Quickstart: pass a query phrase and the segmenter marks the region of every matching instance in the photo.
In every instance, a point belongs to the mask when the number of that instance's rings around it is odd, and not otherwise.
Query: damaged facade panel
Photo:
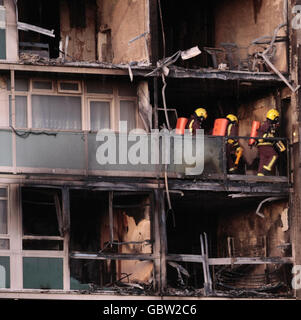
[[[30,294],[40,297],[42,292],[48,298],[59,292],[63,297],[80,299],[82,293],[88,293],[96,299],[102,299],[105,294],[121,296],[155,296],[234,297],[289,298],[299,296],[292,289],[292,266],[300,262],[299,198],[299,138],[298,57],[295,34],[285,23],[295,1],[247,0],[190,1],[176,8],[173,0],[92,0],[58,1],[19,0],[16,8],[13,1],[4,0],[0,5],[0,42],[5,41],[6,47],[0,49],[0,57],[7,60],[0,64],[0,144],[4,151],[0,155],[0,295],[17,293],[19,298]],[[204,131],[204,169],[202,174],[188,175],[184,164],[144,164],[155,154],[139,148],[141,140],[118,140],[116,160],[113,164],[106,162],[108,151],[101,154],[99,130],[110,129],[111,134],[119,139],[121,135],[120,121],[127,121],[127,130],[144,129],[148,138],[152,129],[176,129],[179,117],[189,119],[199,107],[206,108],[208,115]],[[282,141],[287,150],[278,157],[275,170],[264,176],[258,175],[259,157],[258,147],[249,145],[253,121],[264,122],[270,109],[276,109],[280,115],[279,132],[272,142]],[[235,174],[229,173],[227,149],[229,136],[213,136],[215,120],[226,118],[231,113],[240,120],[237,141],[244,150]],[[122,146],[128,152],[135,142],[138,164],[119,163]],[[158,139],[152,147],[159,147],[162,160],[164,147],[170,147],[172,159],[178,155],[175,143],[178,134],[169,145]],[[267,50],[266,55],[277,69],[282,72],[281,77],[267,62],[261,54]]]
[[[129,1],[116,0],[112,1],[108,0],[97,0],[98,20],[97,28],[98,32],[97,36],[100,43],[98,43],[98,56],[99,58],[105,55],[105,52],[113,52],[108,55],[107,60],[113,59],[107,62],[119,63],[142,62],[149,63],[149,41],[150,37],[149,30],[149,25],[148,0],[137,1],[133,0]],[[141,35],[141,37],[132,42],[130,41]]]
[[[275,1],[265,0],[261,1],[249,0],[244,2],[233,0],[235,1],[217,1],[214,11],[215,21],[215,46],[220,48],[222,43],[224,46],[237,62],[237,58],[246,59],[248,54],[252,55],[266,46],[266,42],[270,41],[276,28],[281,24],[288,24],[286,0],[279,0]],[[284,73],[288,72],[287,49],[287,25],[279,30],[277,36],[280,42],[275,42],[275,54],[270,58],[277,69]],[[262,66],[258,65],[258,71],[263,71],[265,67],[264,63]],[[252,44],[256,39],[257,43]],[[229,44],[228,49],[225,45]],[[229,15],[232,18],[229,20]]]

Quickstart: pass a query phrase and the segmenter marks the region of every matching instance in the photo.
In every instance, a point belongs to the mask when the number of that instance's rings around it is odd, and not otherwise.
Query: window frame
[[[30,115],[28,115],[28,118],[30,118],[30,122],[31,126],[29,127],[31,131],[36,131],[55,132],[76,132],[74,133],[82,132],[84,131],[83,124],[83,116],[84,118],[83,109],[83,100],[82,95],[78,94],[73,96],[74,95],[58,93],[50,94],[47,92],[40,91],[42,92],[35,93],[37,92],[30,92]],[[32,100],[33,95],[53,96],[58,97],[58,96],[63,97],[79,97],[81,100],[80,111],[81,109],[81,117],[80,121],[81,129],[65,129],[45,128],[33,128],[33,124],[32,126],[33,120]]]
[[[90,132],[98,132],[96,131],[92,131],[91,126],[91,102],[108,102],[110,105],[110,130],[114,130],[115,117],[114,112],[114,106],[113,99],[105,98],[98,98],[100,97],[94,98],[90,97],[88,98],[87,99],[87,111],[88,115],[87,120],[87,128],[89,131]]]
[[[43,92],[52,93],[56,93],[55,86],[55,81],[51,79],[31,78],[30,78],[29,91],[30,94],[38,92],[38,93]],[[52,88],[50,89],[40,89],[34,88],[34,82],[51,82]]]
[[[87,80],[67,80],[61,79],[57,80],[53,79],[28,78],[29,83],[28,87],[28,91],[15,91],[15,96],[22,96],[27,97],[27,128],[16,128],[22,130],[29,130],[35,132],[45,131],[46,132],[68,132],[81,133],[87,131],[91,131],[90,106],[91,101],[110,102],[110,129],[116,133],[119,133],[120,109],[121,101],[132,101],[135,105],[136,110],[135,113],[135,122],[136,128],[139,128],[139,117],[138,96],[119,96],[118,83],[112,83],[112,93],[87,93]],[[60,96],[81,97],[81,129],[64,129],[42,128],[33,128],[33,120],[32,97],[33,95]],[[60,89],[60,83],[64,82],[73,83],[78,83],[80,91],[75,91],[63,90],[63,93]],[[33,81],[39,81],[52,82],[52,90],[42,89],[33,89]],[[12,94],[11,90],[7,90],[7,100],[8,106],[7,117],[8,115],[7,123],[8,125],[4,128],[9,128],[10,124],[9,111],[9,98]]]
[[[29,130],[27,129],[31,127],[29,126],[30,122],[30,117],[29,110],[31,110],[31,106],[28,105],[31,103],[31,98],[28,92],[23,92],[17,91],[19,92],[15,93],[15,97],[19,96],[24,97],[26,97],[27,104],[26,111],[27,115],[26,120],[27,127],[17,127],[15,123],[15,127],[12,122],[11,125],[16,129],[25,130]],[[10,105],[11,93],[9,93],[8,96],[8,115],[9,117],[8,122],[9,127],[10,125]]]
[[[133,129],[140,129],[139,126],[139,120],[138,122],[139,116],[138,99],[137,97],[129,96],[119,96],[118,99],[118,107],[119,117],[119,121],[121,121],[120,117],[121,113],[121,102],[124,101],[130,101],[134,103],[135,109],[135,125],[137,127]]]
[[[11,240],[10,215],[10,203],[9,199],[10,197],[9,190],[9,186],[5,185],[0,185],[0,189],[6,189],[6,197],[0,197],[0,200],[6,201],[7,203],[7,233],[5,234],[0,234],[0,240],[8,240],[9,242],[9,248],[7,249],[0,249],[0,256],[9,256],[9,253],[11,245]]]
[[[77,94],[82,94],[82,84],[80,80],[58,80],[57,83],[57,92],[60,93]],[[64,83],[77,84],[78,86],[78,90],[69,90],[61,89],[61,84]]]

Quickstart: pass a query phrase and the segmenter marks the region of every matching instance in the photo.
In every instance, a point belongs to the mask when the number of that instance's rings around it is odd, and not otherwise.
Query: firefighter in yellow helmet
[[[258,171],[258,176],[263,176],[267,175],[272,174],[278,157],[278,152],[282,152],[287,150],[281,141],[275,143],[275,141],[267,140],[264,138],[275,138],[277,135],[277,130],[279,126],[280,114],[276,109],[272,109],[267,112],[266,121],[262,124],[258,130],[258,138],[262,138],[257,141],[257,145],[259,152],[259,157],[260,159]]]
[[[199,108],[195,110],[195,111],[191,116],[186,126],[186,127],[192,135],[196,135],[196,130],[200,129],[204,129],[204,123],[208,116],[206,109],[202,108]]]
[[[226,117],[228,120],[228,124],[226,133],[228,137],[230,137],[227,141],[226,151],[227,159],[227,164],[228,172],[229,174],[233,174],[237,173],[239,164],[242,154],[243,150],[240,146],[238,140],[234,137],[238,137],[238,117],[232,114],[230,114]]]

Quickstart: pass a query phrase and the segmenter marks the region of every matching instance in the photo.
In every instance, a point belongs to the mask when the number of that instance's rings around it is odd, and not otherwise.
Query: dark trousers
[[[266,172],[264,171],[272,172],[275,166],[276,162],[278,158],[278,155],[273,146],[269,145],[266,145],[262,146],[258,146],[259,155],[260,159],[258,171],[258,173],[264,174]]]
[[[227,144],[226,148],[227,164],[227,168],[228,170],[235,169],[236,154],[236,147],[230,144]]]

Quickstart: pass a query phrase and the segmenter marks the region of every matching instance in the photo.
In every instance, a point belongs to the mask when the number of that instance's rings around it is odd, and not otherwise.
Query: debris
[[[50,37],[55,37],[54,32],[54,30],[48,30],[40,27],[25,23],[21,22],[18,22],[17,25],[19,30],[27,31],[31,31],[45,35],[49,36]]]
[[[188,278],[190,277],[190,275],[186,269],[182,266],[179,264],[175,262],[169,261],[168,264],[172,267],[176,268],[176,269],[178,273],[178,280],[180,284],[180,285],[184,286],[185,285],[183,279],[181,275],[182,274]]]
[[[182,60],[187,60],[197,56],[201,54],[202,53],[200,49],[199,49],[198,46],[194,47],[185,51],[183,51],[181,52],[181,56]]]
[[[218,65],[218,70],[225,71],[225,70],[229,70],[229,69],[227,65],[228,64],[222,63]]]

